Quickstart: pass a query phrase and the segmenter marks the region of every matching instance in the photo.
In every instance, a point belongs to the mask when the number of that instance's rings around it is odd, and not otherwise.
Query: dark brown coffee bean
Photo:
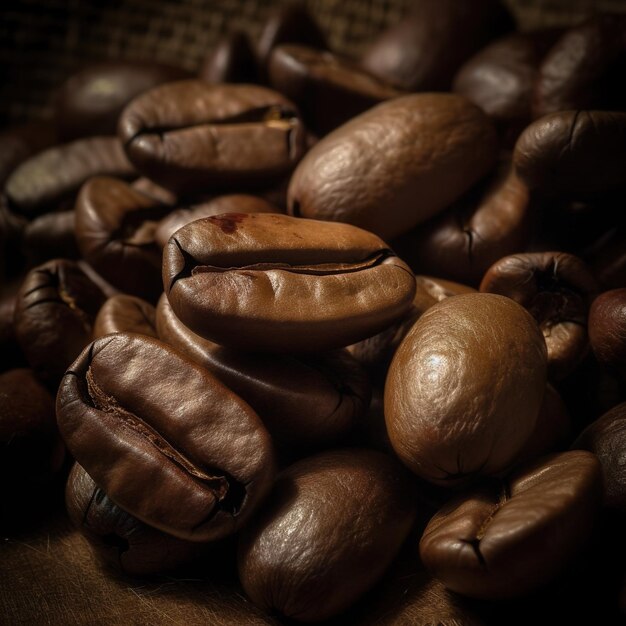
[[[588,350],[587,319],[589,308],[598,290],[595,279],[583,261],[576,256],[559,252],[522,253],[504,257],[489,268],[480,285],[480,291],[504,295],[514,300],[528,310],[539,324],[546,342],[548,354],[548,371],[551,379],[556,380],[564,378],[580,363]]]
[[[601,464],[604,478],[604,501],[605,505],[626,515],[626,402],[616,406],[586,428],[576,440],[572,446],[573,449],[582,449],[591,451],[597,456]]]
[[[17,210],[28,216],[33,216],[49,210],[60,208],[63,201],[71,200],[86,180],[94,176],[117,176],[123,178],[132,178],[135,174],[135,170],[128,160],[119,140],[114,137],[92,137],[48,149],[28,159],[15,169],[7,181],[5,190],[11,204]]]
[[[113,333],[121,332],[126,333],[135,333],[157,338],[156,325],[156,314],[155,307],[148,302],[139,298],[123,294],[120,294],[107,299],[100,309],[94,323],[93,334],[94,339]]]
[[[271,54],[268,67],[269,79],[272,86],[296,103],[302,112],[305,123],[319,136],[323,136],[349,120],[385,100],[400,96],[406,93],[391,86],[363,70],[354,62],[327,51],[292,44],[278,47]]]
[[[236,30],[226,35],[219,40],[215,47],[205,58],[197,77],[211,84],[232,83],[256,83],[259,79],[259,70],[256,57],[246,33]]]
[[[161,248],[165,247],[169,239],[178,229],[195,220],[206,217],[219,215],[225,213],[280,213],[279,209],[267,201],[257,196],[241,194],[233,194],[216,197],[206,202],[175,210],[162,219],[157,226],[155,233],[155,240]]]
[[[465,294],[446,299],[426,311],[412,328],[396,352],[389,371],[385,388],[385,417],[391,442],[400,459],[413,471],[424,479],[442,486],[453,486],[481,475],[498,474],[511,466],[533,432],[546,385],[546,347],[540,329],[527,311],[508,298],[487,294]]]
[[[253,511],[270,489],[274,474],[274,461],[271,439],[257,416],[250,407],[207,372],[157,340],[144,336],[118,333],[98,339],[83,351],[62,380],[57,399],[57,419],[60,431],[71,453],[116,504],[145,523],[183,539],[209,541],[234,533]]]
[[[294,357],[285,355],[268,355],[228,349],[192,333],[174,314],[164,294],[157,305],[157,326],[159,338],[183,353],[186,357],[203,366],[252,406],[261,418],[281,452],[286,453],[332,445],[344,439],[362,417],[368,404],[370,392],[367,374],[344,350],[324,355]]]
[[[28,223],[24,230],[23,241],[23,250],[30,266],[37,265],[54,258],[76,259],[80,256],[75,235],[75,214],[74,210],[49,213],[40,216]]]
[[[464,195],[447,210],[395,241],[392,246],[404,260],[415,270],[477,286],[488,268],[503,256],[524,250],[530,238],[531,230],[530,197],[526,186],[516,175],[508,162],[502,162],[498,171]]]
[[[166,295],[177,317],[194,332],[217,343],[250,351],[293,352],[322,351],[344,346],[378,332],[401,317],[410,307],[415,288],[414,278],[406,265],[375,235],[349,225],[300,219],[277,214],[231,214],[197,220],[178,230],[170,240],[163,254],[163,281]]]
[[[41,378],[54,384],[60,380],[66,369],[90,341],[95,317],[105,298],[104,294],[83,272],[75,262],[57,259],[36,267],[27,274],[18,294],[15,310],[15,335],[30,365]]]
[[[626,373],[626,287],[609,291],[602,294],[595,299],[589,312],[589,337],[592,349],[599,362],[622,371]]]
[[[453,90],[467,98],[479,107],[493,119],[507,145],[513,145],[520,133],[532,120],[531,107],[534,86],[540,63],[548,49],[561,31],[549,30],[527,33],[513,33],[490,44],[476,54],[460,68],[454,79]]]
[[[116,505],[77,462],[73,467],[68,479],[65,496],[68,515],[73,524],[88,540],[96,555],[105,563],[127,574],[134,575],[147,575],[167,571],[186,563],[191,562],[201,554],[202,548],[195,542],[182,540],[150,527],[137,519]]]
[[[123,109],[133,98],[157,85],[190,77],[190,73],[176,67],[150,62],[126,61],[113,61],[89,66],[67,79],[60,88],[56,96],[55,111],[57,124],[62,140],[68,141],[81,137],[97,135],[115,135],[117,128],[118,118]]]
[[[490,170],[496,159],[497,141],[493,125],[484,113],[460,96],[449,94],[418,94],[397,98],[381,104],[355,118],[324,138],[311,149],[294,172],[289,189],[289,212],[293,215],[318,219],[347,222],[374,232],[385,239],[398,236],[449,206]]]
[[[365,53],[362,63],[367,70],[401,88],[411,91],[441,91],[449,89],[454,74],[461,65],[491,39],[511,30],[515,24],[503,4],[497,0],[413,0],[411,13],[400,23],[384,32]]]
[[[143,174],[174,191],[190,193],[216,187],[222,188],[235,185],[240,187],[268,186],[290,172],[303,154],[305,132],[294,105],[280,94],[266,88],[252,85],[211,85],[199,79],[166,84],[148,91],[131,102],[120,116],[119,133],[130,159]]]
[[[239,572],[243,587],[255,604],[268,611],[275,611],[300,621],[317,621],[342,613],[378,581],[393,559],[407,535],[415,517],[415,497],[411,483],[398,465],[389,457],[375,451],[354,449],[325,452],[294,464],[281,474],[267,503],[261,513],[242,533],[239,551]]]
[[[155,240],[155,233],[158,222],[172,209],[136,190],[122,181],[104,177],[96,177],[88,181],[81,190],[76,203],[76,238],[83,258],[106,279],[123,291],[155,302],[162,290],[161,275],[161,251]]]
[[[626,113],[594,111],[565,111],[545,116],[527,127],[518,140],[514,151],[514,163],[518,174],[531,190],[550,196],[563,196],[576,199],[589,194],[596,194],[624,188],[624,172],[626,168]]]
[[[420,542],[420,555],[427,569],[453,591],[472,597],[491,599],[521,596],[545,584],[571,562],[590,535],[600,499],[602,477],[598,459],[588,452],[574,451],[545,457],[517,471],[497,488],[486,487],[456,498],[444,506],[429,523]]]
[[[539,76],[536,82],[533,106],[535,118],[558,111],[582,109],[625,110],[626,104],[626,88],[622,77],[626,74],[626,16],[606,14],[596,16],[564,33],[545,57],[540,67]]]

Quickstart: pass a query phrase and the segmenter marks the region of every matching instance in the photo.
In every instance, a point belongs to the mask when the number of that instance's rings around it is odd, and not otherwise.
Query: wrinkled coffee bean
[[[577,199],[588,194],[597,194],[625,187],[624,172],[626,168],[626,113],[594,111],[565,111],[545,116],[527,127],[515,144],[514,163],[518,175],[532,190],[548,196],[562,196]]]
[[[30,365],[42,379],[56,385],[63,375],[66,369],[90,341],[95,317],[105,298],[98,286],[90,280],[75,262],[56,259],[36,267],[27,274],[17,296],[14,316],[16,337]]]
[[[125,60],[102,63],[89,66],[67,79],[57,92],[55,106],[56,123],[61,137],[65,142],[82,137],[97,135],[115,135],[117,128],[117,121],[124,107],[136,96],[160,84],[189,78],[189,73],[179,68],[152,62],[130,61]]]
[[[582,449],[591,451],[597,456],[601,464],[604,478],[604,504],[626,515],[626,402],[616,406],[586,428],[572,445],[572,449]]]
[[[212,84],[231,83],[258,83],[259,73],[256,57],[248,37],[244,32],[236,30],[221,38],[213,49],[206,57],[198,74],[200,79]]]
[[[450,205],[490,170],[496,159],[497,141],[493,125],[483,112],[460,96],[449,94],[418,94],[397,98],[379,105],[357,117],[325,137],[308,152],[293,174],[288,193],[289,213],[296,216],[351,223],[371,231],[386,239],[402,234]]]
[[[515,174],[509,163],[503,162],[497,172],[487,180],[476,186],[445,211],[394,242],[394,250],[415,270],[477,286],[488,268],[503,256],[524,250],[530,238],[531,227],[530,199],[528,189]]]
[[[429,523],[420,542],[420,556],[427,569],[450,589],[466,596],[486,599],[509,598],[524,595],[548,582],[572,560],[590,535],[599,504],[602,476],[598,459],[588,452],[574,451],[548,456],[518,470],[499,485],[483,488],[457,497],[444,506]]]
[[[538,323],[546,341],[548,356],[548,372],[551,379],[556,380],[564,378],[582,361],[588,349],[587,318],[590,306],[598,290],[597,282],[584,262],[574,255],[558,252],[522,253],[504,257],[489,268],[480,285],[480,291],[494,293],[509,297],[527,309]]]
[[[512,465],[534,430],[546,385],[546,347],[540,329],[527,311],[509,298],[488,294],[465,294],[446,299],[426,311],[414,325],[397,350],[389,370],[385,387],[385,418],[391,443],[402,462],[422,478],[442,486],[454,486],[482,475],[498,474]]]
[[[161,85],[138,97],[127,106],[119,120],[119,133],[129,158],[140,172],[167,188],[179,192],[190,193],[216,187],[237,186],[241,187],[268,186],[290,172],[300,159],[304,150],[305,132],[295,106],[280,94],[267,88],[251,85],[211,85],[198,79]]]
[[[252,406],[266,426],[280,451],[288,452],[331,445],[345,438],[365,412],[369,399],[369,381],[366,373],[344,350],[328,354],[294,357],[286,355],[267,355],[229,349],[202,338],[191,331],[176,317],[164,294],[157,305],[157,327],[159,338],[172,346],[193,361],[203,366]]]
[[[262,198],[255,196],[243,194],[233,194],[216,197],[206,202],[175,210],[163,218],[159,223],[155,232],[155,239],[160,247],[164,248],[172,235],[181,227],[200,218],[219,215],[225,213],[276,213],[280,212],[275,206]]]
[[[129,178],[135,177],[135,171],[125,155],[120,141],[114,137],[91,137],[48,149],[33,156],[16,168],[7,181],[5,190],[12,207],[16,210],[30,217],[46,211],[61,208],[62,201],[71,200],[86,180],[94,176],[106,175]]]
[[[367,70],[400,88],[412,91],[443,91],[449,88],[454,74],[461,65],[491,39],[511,30],[514,24],[513,19],[502,3],[497,0],[413,0],[411,13],[397,25],[384,32],[365,53],[362,63]]]
[[[135,189],[122,181],[105,177],[95,177],[88,181],[81,190],[76,203],[76,239],[84,259],[106,279],[123,291],[155,302],[162,290],[161,277],[161,251],[155,240],[155,232],[159,221],[172,209]]]
[[[66,487],[66,506],[69,517],[74,526],[86,537],[98,557],[105,563],[129,575],[147,575],[167,571],[193,560],[201,555],[202,551],[197,542],[182,540],[150,527],[132,516],[114,503],[77,462],[71,470]]]
[[[609,291],[602,294],[595,299],[589,311],[589,338],[592,349],[599,362],[626,373],[626,287]]]
[[[80,255],[75,236],[75,214],[73,210],[43,214],[27,224],[24,230],[22,247],[28,262],[31,266],[40,264],[55,258],[77,259]]]
[[[564,33],[547,54],[540,67],[533,100],[533,112],[536,117],[559,111],[583,109],[622,110],[626,107],[626,89],[623,78],[626,73],[626,17],[618,14],[607,14],[596,16]]]
[[[93,338],[97,339],[108,334],[120,332],[125,333],[135,333],[157,338],[156,323],[156,308],[148,302],[139,298],[123,294],[120,294],[107,299],[100,309],[96,317],[93,330]]]
[[[239,549],[239,574],[244,589],[256,605],[268,611],[274,611],[300,621],[318,621],[340,613],[352,604],[378,581],[393,559],[408,534],[415,516],[416,503],[411,483],[403,471],[390,457],[374,451],[353,449],[320,453],[292,465],[281,474],[267,503],[260,514],[242,533]]]
[[[57,398],[57,419],[60,431],[72,455],[116,504],[145,523],[183,539],[209,541],[234,533],[256,508],[270,488],[274,477],[274,461],[271,439],[258,417],[249,406],[207,372],[157,340],[145,336],[118,333],[101,338],[89,345],[71,366],[61,383]]]
[[[273,52],[269,60],[268,71],[271,85],[293,101],[301,109],[306,125],[321,137],[382,101],[397,97],[405,93],[368,74],[354,62],[327,51],[292,44],[278,47]]]
[[[177,317],[194,332],[217,343],[250,351],[291,352],[322,351],[344,346],[376,333],[400,318],[410,308],[415,289],[415,281],[408,267],[375,235],[350,225],[299,219],[279,214],[246,214],[233,213],[200,219],[181,228],[173,235],[163,253],[163,281],[165,292]]]

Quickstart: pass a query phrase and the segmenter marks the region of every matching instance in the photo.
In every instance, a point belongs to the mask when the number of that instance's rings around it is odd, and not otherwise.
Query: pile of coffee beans
[[[342,58],[328,49],[323,33],[302,5],[287,5],[271,16],[258,43],[233,31],[208,55],[198,76],[152,63],[112,62],[87,68],[59,88],[55,121],[8,129],[0,137],[0,442],[0,516],[5,533],[34,522],[65,493],[67,513],[94,548],[94,557],[131,576],[153,575],[207,560],[236,561],[240,583],[250,601],[271,614],[310,623],[341,615],[382,582],[399,555],[468,602],[467,621],[416,615],[414,623],[473,624],[477,606],[503,612],[515,598],[530,598],[574,571],[585,571],[597,615],[626,616],[626,545],[623,531],[626,508],[626,15],[598,15],[570,29],[520,33],[500,0],[417,0],[409,16],[373,41],[361,59]]]

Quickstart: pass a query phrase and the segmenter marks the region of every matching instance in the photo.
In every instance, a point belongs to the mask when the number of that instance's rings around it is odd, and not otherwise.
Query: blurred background
[[[50,117],[53,91],[73,72],[92,62],[114,59],[152,60],[177,65],[194,72],[220,36],[232,29],[243,29],[256,39],[269,13],[278,5],[285,4],[283,0],[4,0],[0,13],[0,125]],[[305,3],[326,34],[331,48],[338,52],[357,56],[379,31],[396,21],[411,8],[411,0],[310,0]],[[572,24],[594,11],[626,11],[626,0],[506,0],[522,30]]]

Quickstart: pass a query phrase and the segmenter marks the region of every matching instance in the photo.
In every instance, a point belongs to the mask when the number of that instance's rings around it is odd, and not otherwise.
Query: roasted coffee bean
[[[155,307],[148,302],[139,298],[123,294],[120,294],[107,299],[100,309],[94,323],[93,334],[94,339],[113,333],[121,332],[126,333],[136,333],[157,338],[156,323],[156,314]]]
[[[517,141],[514,154],[514,163],[518,174],[531,190],[550,196],[563,196],[574,199],[624,188],[624,172],[626,168],[626,113],[593,111],[565,111],[545,116],[528,126]]]
[[[68,515],[73,524],[87,539],[98,557],[105,563],[130,575],[147,575],[167,571],[193,560],[198,557],[202,550],[198,543],[179,539],[146,525],[119,507],[96,484],[77,462],[73,467],[68,479],[65,496]]]
[[[76,203],[76,239],[83,258],[107,280],[123,291],[155,302],[162,290],[160,274],[161,264],[161,251],[155,240],[155,232],[158,223],[172,208],[136,190],[122,181],[104,177],[96,177],[88,181],[81,190]]]
[[[513,464],[535,428],[546,384],[546,347],[540,329],[527,311],[509,298],[488,294],[465,294],[446,299],[426,311],[412,328],[396,352],[389,371],[385,387],[385,418],[391,442],[400,459],[419,476],[440,486],[454,486],[482,475],[499,474]]]
[[[257,45],[257,54],[261,68],[265,69],[271,54],[275,47],[288,43],[295,43],[319,49],[326,49],[327,45],[325,36],[303,2],[291,2],[273,10],[264,26]]]
[[[589,337],[591,346],[598,361],[626,373],[626,287],[609,291],[602,294],[595,299],[589,312]]]
[[[90,341],[95,317],[106,297],[74,261],[56,259],[36,267],[27,274],[19,290],[15,310],[15,335],[30,365],[41,378],[53,384],[58,383],[66,369]]]
[[[235,30],[221,38],[215,47],[206,57],[198,74],[199,78],[212,84],[229,83],[256,83],[259,79],[259,71],[255,54],[251,46],[249,38],[244,32]]]
[[[597,456],[601,464],[604,478],[604,501],[605,505],[626,515],[626,402],[616,406],[586,428],[576,440],[572,446],[573,449],[582,449],[591,451]]]
[[[486,181],[476,186],[444,212],[395,241],[392,245],[399,255],[415,270],[477,286],[488,268],[503,256],[524,250],[529,241],[531,232],[531,209],[528,189],[512,170],[510,163],[502,162],[498,171]]]
[[[19,518],[22,512],[11,510],[29,504],[29,500],[45,499],[45,492],[54,476],[62,467],[65,450],[56,426],[54,410],[54,398],[30,369],[13,369],[0,374],[0,493],[0,526],[4,527],[9,518]]]
[[[164,294],[157,305],[157,327],[159,338],[208,370],[253,407],[261,418],[275,441],[279,450],[288,453],[335,444],[346,437],[362,417],[369,402],[370,392],[368,376],[355,360],[344,351],[337,351],[330,354],[294,357],[285,355],[267,355],[234,350],[220,346],[195,334],[179,321]]]
[[[267,186],[289,173],[301,158],[304,150],[305,132],[295,106],[280,94],[266,88],[252,85],[211,85],[199,79],[166,84],[153,89],[138,97],[129,104],[120,117],[119,133],[129,157],[140,172],[172,190],[187,193],[236,185],[240,187]]]
[[[380,333],[348,347],[348,351],[361,363],[367,367],[378,369],[386,374],[390,362],[397,348],[413,325],[426,310],[438,302],[454,295],[476,292],[473,288],[457,283],[432,277],[417,275],[415,279],[416,283],[416,290],[411,309],[401,320]]]
[[[289,189],[289,211],[291,215],[327,220],[348,222],[374,232],[385,239],[398,236],[449,206],[490,170],[496,159],[497,141],[493,125],[484,113],[460,96],[449,94],[418,94],[397,98],[379,105],[355,118],[324,138],[310,150],[294,172]]]
[[[97,135],[115,135],[117,128],[117,121],[124,107],[136,96],[160,84],[189,78],[190,74],[182,69],[152,62],[124,61],[115,61],[92,65],[73,75],[63,83],[56,96],[55,111],[57,125],[62,139],[68,141],[81,137]]]
[[[278,47],[273,52],[269,60],[268,71],[271,85],[298,105],[307,126],[321,137],[361,113],[381,102],[401,95],[405,93],[372,76],[348,59],[329,52],[292,44]]]
[[[13,208],[31,217],[46,211],[61,208],[63,201],[72,200],[84,182],[93,176],[108,175],[129,178],[135,177],[135,170],[128,160],[119,140],[114,137],[91,137],[48,149],[33,156],[16,168],[7,181],[5,191]]]
[[[564,33],[543,60],[535,86],[533,109],[536,117],[563,110],[578,109],[624,110],[626,106],[626,88],[622,77],[626,74],[626,15],[608,14],[596,16]]]
[[[75,259],[80,256],[75,235],[75,214],[74,210],[43,214],[26,225],[23,237],[23,250],[30,266],[41,264],[51,259],[58,258]]]
[[[532,118],[531,108],[534,86],[540,64],[548,49],[561,31],[548,30],[528,33],[515,33],[494,41],[476,54],[460,68],[454,79],[453,90],[467,98],[479,107],[493,119],[507,145],[513,145],[518,135],[530,122]]]
[[[441,91],[449,89],[453,76],[462,63],[481,48],[491,39],[511,30],[515,23],[503,4],[497,0],[413,0],[411,13],[400,23],[384,32],[365,53],[362,63],[367,70],[401,88],[411,91]]]
[[[564,378],[580,363],[588,350],[587,318],[590,306],[599,288],[595,279],[583,261],[574,255],[558,252],[542,252],[521,254],[504,257],[489,268],[480,285],[480,291],[504,295],[514,300],[528,310],[539,324],[547,345],[548,359],[548,372],[551,379],[556,380]]]
[[[411,483],[403,471],[390,457],[374,451],[353,449],[325,452],[297,462],[281,474],[267,503],[260,514],[242,533],[239,551],[239,572],[243,588],[257,606],[302,621],[318,621],[342,612],[370,589],[382,576],[407,536],[415,517],[416,499]]]
[[[277,214],[246,214],[233,213],[200,219],[181,228],[173,235],[163,253],[163,280],[165,292],[177,317],[194,332],[217,343],[250,351],[292,352],[321,351],[344,346],[376,333],[400,318],[410,308],[415,289],[415,281],[408,267],[375,235],[349,225],[300,219]]]
[[[101,338],[89,345],[71,366],[61,383],[57,398],[57,419],[60,431],[72,455],[116,504],[145,523],[183,539],[209,541],[234,533],[253,511],[270,489],[274,475],[274,460],[271,440],[262,423],[250,407],[205,370],[185,359],[163,343],[145,336],[119,333]]]
[[[279,209],[264,199],[256,196],[241,194],[233,194],[216,197],[206,202],[175,210],[162,219],[157,226],[155,233],[155,240],[161,248],[165,247],[169,239],[178,229],[195,220],[206,217],[219,215],[225,213],[280,213]]]
[[[429,523],[420,542],[420,556],[427,569],[453,591],[472,597],[491,599],[522,596],[543,585],[553,578],[577,555],[583,542],[589,538],[600,500],[602,477],[599,460],[589,452],[575,451],[548,456],[520,469],[499,485],[483,488],[457,497],[444,506]]]

